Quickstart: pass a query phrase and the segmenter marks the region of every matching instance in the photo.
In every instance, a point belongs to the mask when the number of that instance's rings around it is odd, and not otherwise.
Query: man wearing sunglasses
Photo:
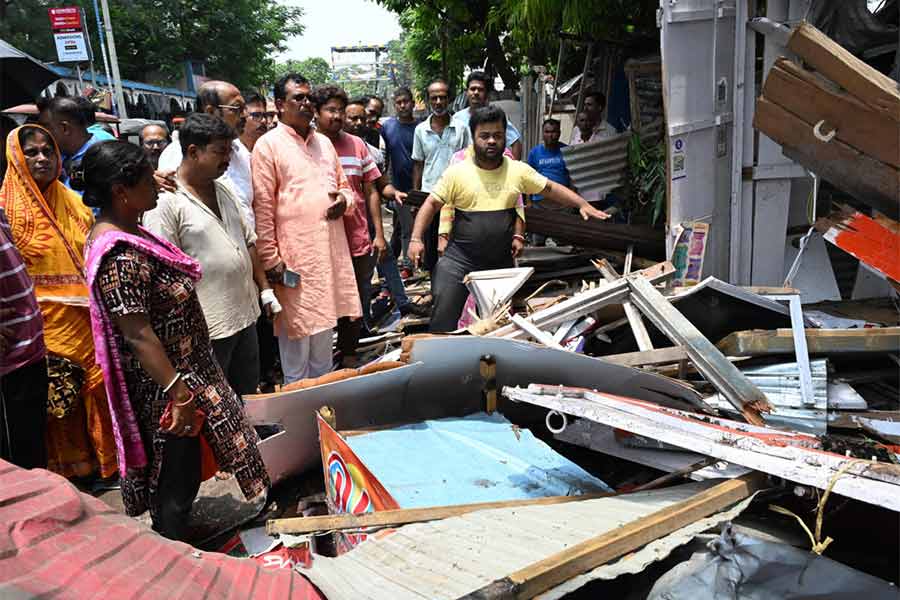
[[[331,140],[311,127],[315,114],[309,81],[300,74],[291,73],[278,80],[273,89],[279,116],[278,126],[258,140],[253,150],[252,165],[258,254],[283,311],[276,317],[274,325],[279,347],[285,384],[327,373],[332,368],[332,331],[341,317],[360,318],[362,313],[343,217],[345,211],[366,210],[353,206],[355,196]]]

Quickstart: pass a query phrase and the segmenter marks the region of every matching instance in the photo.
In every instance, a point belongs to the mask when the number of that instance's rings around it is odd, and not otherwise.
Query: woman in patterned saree
[[[108,140],[92,147],[72,175],[73,186],[84,191],[84,203],[102,210],[86,244],[86,267],[94,339],[105,382],[113,419],[125,507],[130,516],[150,508],[154,529],[168,538],[184,539],[191,506],[207,464],[203,464],[201,449],[205,443],[221,470],[232,473],[248,500],[266,491],[269,481],[257,445],[259,437],[243,416],[240,400],[228,384],[213,354],[206,323],[194,286],[201,275],[199,264],[174,246],[139,226],[142,213],[155,207],[157,195],[150,164],[140,148],[126,142]]]
[[[13,239],[32,278],[44,321],[44,333],[48,351],[49,389],[47,434],[48,468],[66,477],[86,477],[98,471],[103,478],[116,474],[115,445],[101,370],[95,362],[88,305],[88,291],[83,274],[83,249],[86,235],[93,222],[92,212],[81,203],[81,198],[57,180],[62,166],[56,143],[48,131],[36,125],[25,125],[14,130],[8,135],[6,149],[8,168],[0,193],[0,206],[4,207],[12,230]]]

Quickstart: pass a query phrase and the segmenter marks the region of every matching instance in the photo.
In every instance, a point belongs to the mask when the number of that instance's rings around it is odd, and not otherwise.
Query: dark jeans
[[[439,260],[432,277],[431,287],[433,299],[433,305],[430,323],[430,331],[434,333],[450,332],[456,330],[463,309],[468,298],[469,292],[463,281],[466,275],[474,269],[446,255]]]
[[[259,384],[260,376],[259,345],[255,323],[246,328],[228,337],[212,341],[213,350],[229,384],[236,393],[240,396],[256,393]]]
[[[369,306],[371,299],[370,289],[375,260],[373,256],[367,254],[360,256],[352,257],[352,261],[359,297],[362,307],[363,319],[352,320],[348,317],[342,317],[338,320],[337,333],[338,331],[337,346],[343,357],[356,355],[356,350],[361,334],[362,326],[369,318]]]
[[[383,278],[386,285],[398,308],[409,303],[409,299],[405,292],[405,288],[396,263],[395,259],[389,255],[385,260],[377,265],[377,269],[379,276]]]
[[[408,248],[414,220],[409,207],[405,205],[401,205],[393,204],[393,229],[390,242],[391,249],[395,258],[403,258],[404,262],[408,260]]]
[[[27,365],[0,377],[0,457],[23,468],[47,468],[47,452],[45,438],[47,415],[48,382],[46,361],[42,359],[30,365]]]
[[[153,529],[166,538],[185,541],[187,532],[187,527],[192,505],[197,495],[201,482],[201,458],[199,437],[180,437],[168,435],[164,447],[162,464],[156,492],[152,500]]]

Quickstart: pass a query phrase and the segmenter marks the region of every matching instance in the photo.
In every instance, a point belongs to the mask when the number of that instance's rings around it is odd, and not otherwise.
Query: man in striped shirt
[[[354,206],[345,213],[343,217],[364,319],[352,321],[346,316],[338,320],[338,349],[341,353],[343,367],[356,367],[356,350],[365,320],[369,314],[371,280],[376,263],[382,256],[375,257],[369,232],[369,213],[380,216],[380,195],[374,183],[381,175],[364,141],[343,131],[346,107],[348,100],[346,93],[340,88],[332,85],[323,85],[314,90],[311,97],[316,110],[316,130],[330,140],[340,160],[343,171],[354,193]],[[386,248],[382,247],[380,253],[386,252]]]
[[[0,457],[24,468],[47,468],[47,458],[45,437],[48,385],[42,317],[35,295],[32,281],[26,270],[21,256],[12,241],[12,232],[4,211],[0,208]]]

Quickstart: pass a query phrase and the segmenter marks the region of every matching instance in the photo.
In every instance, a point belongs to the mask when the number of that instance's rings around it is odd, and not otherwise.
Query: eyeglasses
[[[297,94],[292,98],[295,100],[299,103],[301,104],[305,102],[311,102],[311,94]]]
[[[257,121],[268,120],[273,120],[276,116],[276,112],[251,112],[247,114],[247,117]]]
[[[218,105],[218,109],[227,110],[231,111],[235,113],[242,113],[245,109],[245,105]]]
[[[144,146],[152,148],[155,147],[166,147],[170,143],[166,140],[144,140],[143,143]]]

